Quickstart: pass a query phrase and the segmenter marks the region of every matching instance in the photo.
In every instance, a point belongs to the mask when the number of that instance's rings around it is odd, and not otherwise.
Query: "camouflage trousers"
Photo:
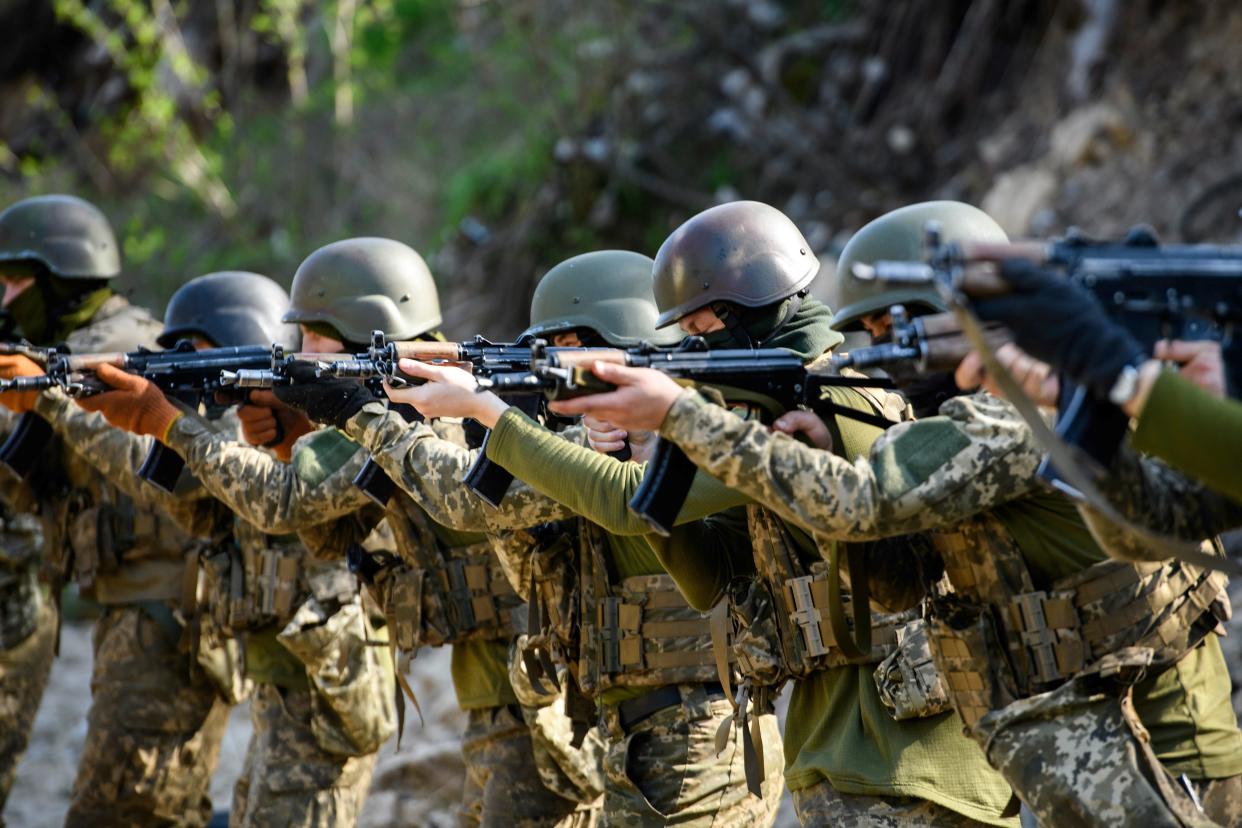
[[[604,761],[605,787],[601,826],[747,826],[761,828],[773,825],[783,789],[783,748],[775,715],[761,716],[765,775],[762,798],[751,795],[746,786],[743,746],[734,728],[723,751],[716,753],[716,735],[720,725],[731,717],[732,707],[729,700],[709,697],[701,684],[679,685],[682,703],[660,710],[627,730],[621,727],[615,705],[605,707],[601,727],[607,743]]]
[[[192,678],[190,657],[179,648],[180,628],[166,607],[108,606],[93,630],[92,698],[86,737],[65,826],[202,826],[210,819],[209,783],[217,761],[229,710],[206,677]]]
[[[57,611],[53,602],[39,598],[36,629],[22,641],[10,649],[0,651],[0,814],[3,809],[14,780],[17,765],[28,744],[36,713],[46,686],[54,655],[57,620]]]
[[[1051,691],[1014,702],[1003,709],[990,712],[977,722],[971,734],[984,750],[989,762],[998,769],[1041,824],[1066,828],[1077,826],[1204,826],[1213,824],[1161,765],[1151,750],[1148,735],[1136,716],[1128,694],[1121,697],[1090,692],[1083,678]]]
[[[251,716],[253,731],[242,772],[235,785],[230,822],[231,828],[265,828],[269,826],[297,826],[301,828],[334,828],[354,825],[365,801],[376,760],[376,753],[359,756],[340,756],[329,753],[321,747],[312,728],[312,703],[309,689],[288,689],[269,684],[257,684],[251,696]]]
[[[856,795],[838,792],[828,781],[822,781],[807,788],[791,792],[798,818],[803,826],[838,826],[842,828],[965,828],[986,825],[935,803],[917,798]]]
[[[530,731],[517,706],[501,706],[470,710],[461,748],[467,774],[457,821],[462,828],[514,826],[525,828],[585,828],[593,823],[594,813],[590,807],[559,795],[546,786],[535,755]]]

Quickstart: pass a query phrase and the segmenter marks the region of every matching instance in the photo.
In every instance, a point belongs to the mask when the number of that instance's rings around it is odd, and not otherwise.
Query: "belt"
[[[617,706],[618,720],[623,729],[628,730],[642,721],[665,709],[681,703],[682,696],[678,685],[667,685],[637,697],[620,702]],[[725,694],[721,682],[706,682],[701,685],[708,697],[724,698]]]

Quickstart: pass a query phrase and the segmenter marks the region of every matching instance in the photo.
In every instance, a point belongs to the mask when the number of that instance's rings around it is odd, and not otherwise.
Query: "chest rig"
[[[949,531],[929,535],[943,558],[953,593],[935,601],[930,633],[930,650],[955,706],[968,728],[989,712],[1025,697],[1048,691],[1077,676],[1094,675],[1122,686],[1138,681],[1148,668],[1159,668],[1176,662],[1228,617],[1227,576],[1179,563],[1127,563],[1108,559],[1059,580],[1045,590],[1036,590],[1020,550],[1002,523],[992,517],[976,517]]]
[[[523,657],[533,684],[545,678],[555,683],[555,661],[566,663],[584,695],[591,697],[614,687],[658,686],[715,681],[716,675],[709,618],[688,604],[671,577],[665,573],[616,578],[605,534],[599,526],[577,518],[518,534],[513,542],[527,545],[519,554],[529,556],[530,566],[514,568],[529,573],[528,605],[529,621]]]
[[[521,600],[508,582],[486,539],[463,546],[448,547],[434,534],[430,519],[410,498],[393,497],[386,508],[386,517],[401,558],[390,558],[370,576],[370,587],[386,618],[391,641],[397,649],[410,650],[476,640],[508,640],[519,632]]]

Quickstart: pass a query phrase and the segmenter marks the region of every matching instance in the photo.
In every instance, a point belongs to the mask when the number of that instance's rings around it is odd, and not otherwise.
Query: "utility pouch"
[[[927,621],[917,617],[897,629],[897,648],[884,659],[874,672],[874,679],[881,699],[894,719],[899,721],[933,716],[952,709],[948,689],[932,658]]]
[[[36,567],[32,565],[23,565],[15,567],[0,565],[0,651],[12,650],[28,638],[36,630],[42,597],[39,590]]]
[[[241,645],[236,638],[215,628],[215,619],[208,614],[200,617],[200,629],[196,659],[198,665],[216,690],[221,700],[230,705],[240,704],[250,693],[254,685],[245,675],[245,663]]]
[[[313,596],[301,606],[276,639],[304,665],[311,692],[311,728],[320,747],[329,753],[342,756],[361,756],[373,753],[396,732],[397,718],[394,678],[387,648],[368,644],[376,638],[359,600],[348,603],[331,612]]]
[[[930,646],[935,666],[942,677],[950,700],[969,731],[989,711],[1003,708],[1022,696],[1008,659],[1003,654],[1006,650],[998,634],[996,623],[986,607],[941,598],[929,623]]]

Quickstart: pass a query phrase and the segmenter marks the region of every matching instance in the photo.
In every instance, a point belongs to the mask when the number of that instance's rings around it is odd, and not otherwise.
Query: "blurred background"
[[[1116,236],[1138,221],[1152,224],[1165,241],[1242,242],[1242,6],[1222,0],[665,0],[0,0],[0,206],[32,193],[73,192],[95,201],[111,216],[124,249],[122,289],[157,312],[180,283],[214,269],[254,269],[287,284],[300,260],[323,243],[353,235],[390,235],[423,252],[440,282],[448,335],[506,337],[523,328],[532,285],[547,268],[569,255],[604,247],[627,247],[653,255],[669,230],[705,206],[739,197],[768,201],[794,217],[824,261],[820,287],[830,279],[836,250],[864,222],[902,203],[940,197],[968,200],[991,212],[1012,235],[1053,235],[1075,225],[1096,236]],[[9,802],[10,825],[58,824],[83,726],[90,650],[84,628],[69,627],[81,646],[58,664],[31,755]],[[437,757],[420,772],[390,757],[376,787],[453,791],[453,781],[427,772],[451,769],[455,723],[446,707],[440,729],[406,736],[415,754]],[[368,824],[437,824],[440,805],[396,793],[374,796]],[[423,655],[414,668],[435,679],[434,660]]]

